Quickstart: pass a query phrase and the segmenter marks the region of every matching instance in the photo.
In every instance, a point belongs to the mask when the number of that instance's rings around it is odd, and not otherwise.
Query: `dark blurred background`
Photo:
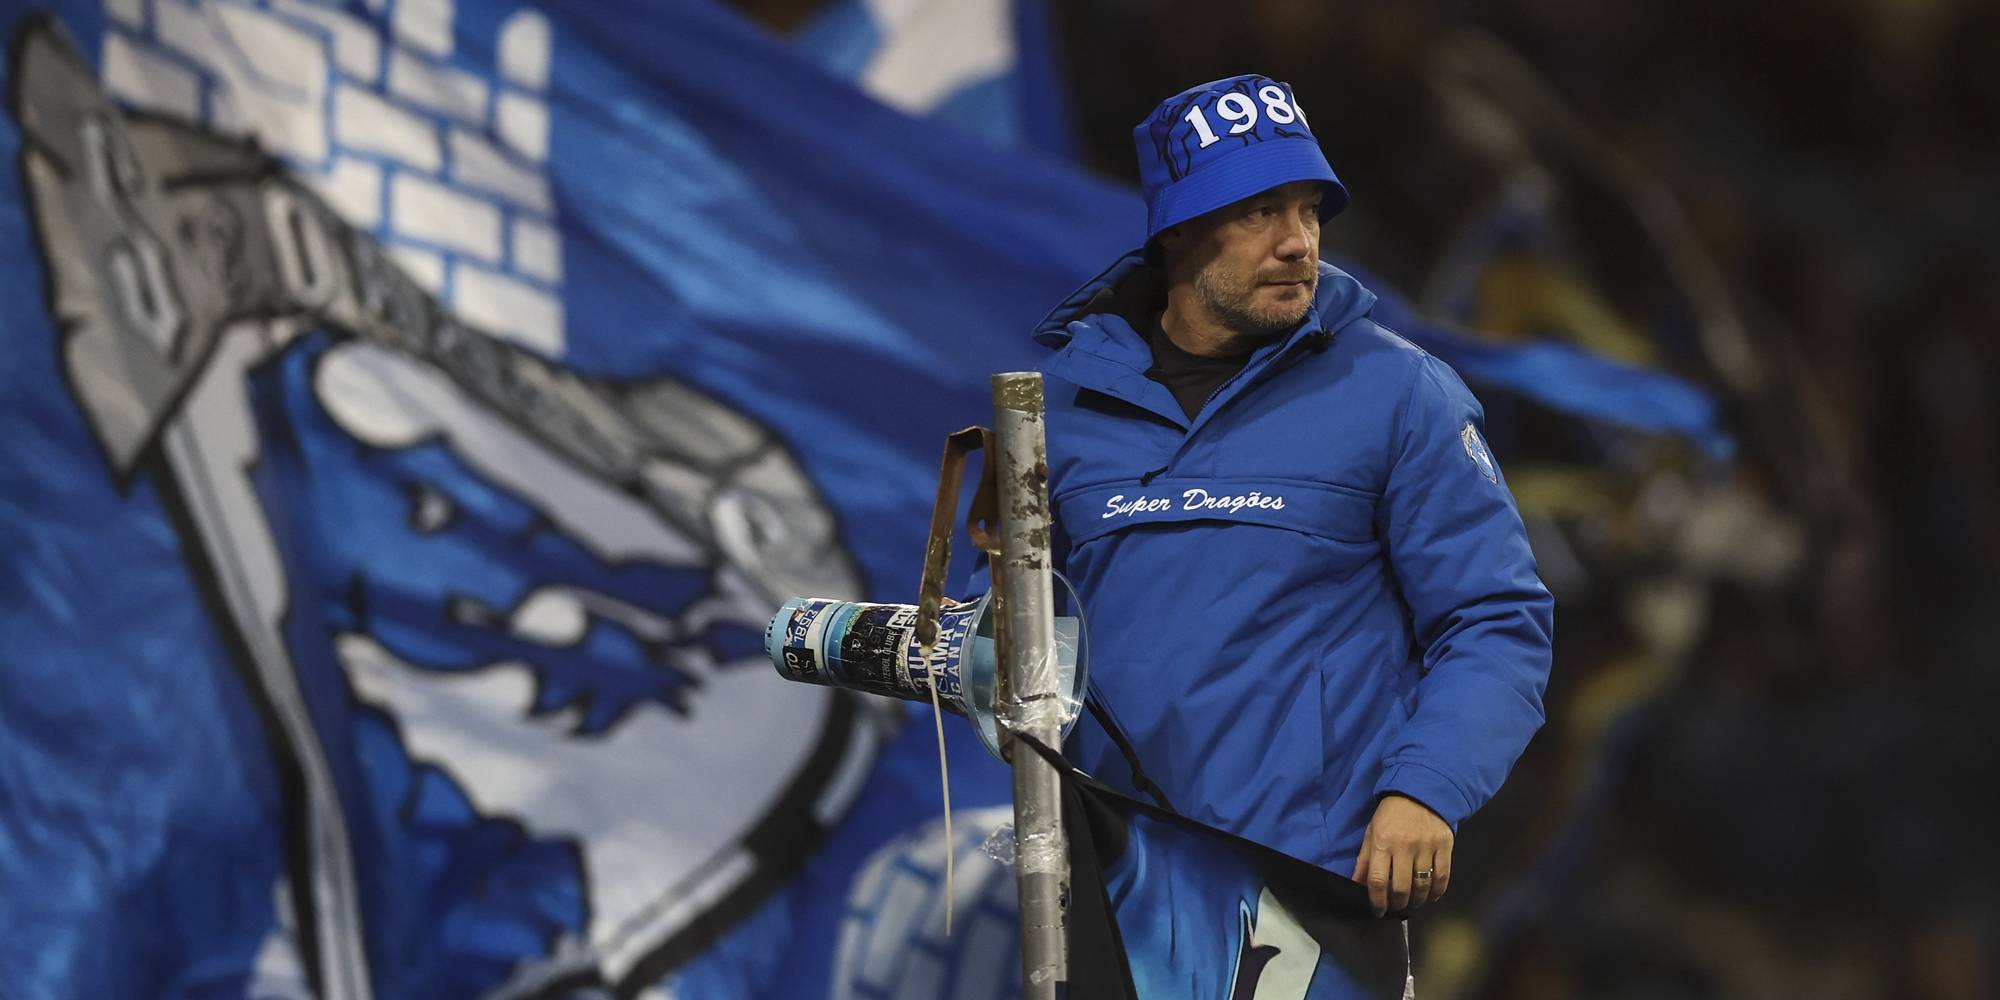
[[[1325,254],[1408,296],[1427,317],[1501,343],[1557,337],[1614,360],[1673,373],[1715,395],[1738,449],[1726,458],[1481,392],[1560,613],[1549,723],[1498,800],[1462,830],[1455,891],[1419,924],[1425,997],[1999,997],[2000,923],[1985,799],[1993,791],[2000,499],[1995,326],[2000,323],[2000,61],[2000,5],[1966,0],[1617,4],[1564,0],[1480,3],[1076,0],[1047,5],[1074,128],[1058,150],[1111,179],[1137,184],[1129,130],[1162,98],[1201,81],[1255,70],[1290,82],[1355,201],[1325,232]],[[797,33],[827,6],[811,0],[739,0],[739,6],[779,33]]]

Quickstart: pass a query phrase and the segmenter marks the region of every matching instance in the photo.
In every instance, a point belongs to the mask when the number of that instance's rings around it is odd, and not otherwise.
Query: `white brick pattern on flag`
[[[546,169],[551,127],[546,95],[551,69],[552,30],[542,13],[524,8],[502,24],[495,53],[456,52],[454,0],[367,0],[366,16],[335,0],[108,0],[101,72],[108,92],[133,106],[192,119],[222,131],[252,135],[349,222],[376,235],[416,282],[467,321],[553,356],[565,348],[560,231]]]

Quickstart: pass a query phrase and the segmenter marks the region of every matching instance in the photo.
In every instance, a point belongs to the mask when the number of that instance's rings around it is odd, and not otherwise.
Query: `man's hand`
[[[1381,799],[1365,834],[1352,879],[1367,886],[1377,917],[1390,910],[1410,911],[1442,896],[1449,885],[1454,834],[1447,823],[1415,799],[1391,793]]]

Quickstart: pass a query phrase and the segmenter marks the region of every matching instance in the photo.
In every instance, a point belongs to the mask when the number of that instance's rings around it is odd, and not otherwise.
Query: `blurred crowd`
[[[2000,239],[2000,3],[1954,0],[1597,3],[1592,0],[1250,0],[1074,0],[1052,3],[1082,159],[1099,173],[1136,182],[1129,130],[1161,98],[1199,81],[1256,70],[1291,82],[1355,203],[1325,234],[1327,256],[1358,262],[1432,316],[1501,339],[1555,335],[1621,361],[1676,372],[1717,395],[1740,448],[1727,461],[1604,427],[1576,427],[1531,405],[1487,399],[1495,437],[1560,607],[1549,725],[1500,799],[1465,827],[1456,890],[1420,930],[1428,997],[1913,997],[1955,1000],[2000,996],[2000,893],[1979,824],[2000,745],[1988,727],[2000,682],[2000,411]],[[743,3],[780,30],[808,16],[817,3]]]

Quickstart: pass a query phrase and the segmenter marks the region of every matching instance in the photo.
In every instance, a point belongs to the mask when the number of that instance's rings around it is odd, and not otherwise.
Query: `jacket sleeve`
[[[1375,793],[1400,793],[1423,803],[1455,828],[1492,797],[1544,719],[1542,700],[1551,661],[1553,599],[1539,579],[1521,518],[1483,436],[1483,411],[1450,367],[1427,355],[1420,355],[1406,404],[1391,436],[1389,473],[1379,514],[1387,557],[1409,609],[1414,639],[1423,652],[1413,714],[1389,746]]]

